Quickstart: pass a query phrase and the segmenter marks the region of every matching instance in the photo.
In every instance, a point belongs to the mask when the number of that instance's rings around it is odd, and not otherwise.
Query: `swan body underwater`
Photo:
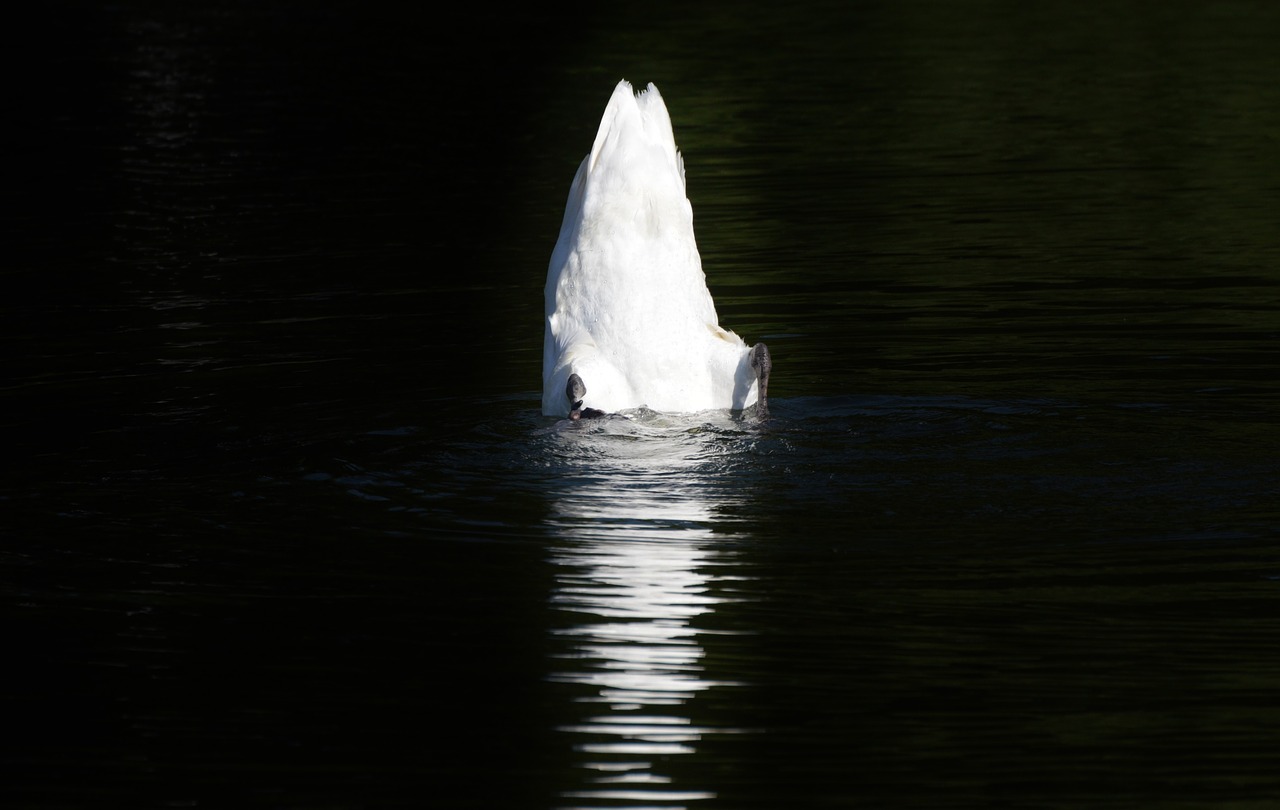
[[[559,235],[549,263],[546,281],[542,411],[547,416],[595,417],[637,408],[672,413],[719,409],[742,410],[756,404],[757,416],[767,417],[767,385],[772,362],[765,343],[748,346],[738,335],[720,327],[695,241],[691,205],[686,195],[683,159],[676,147],[669,113],[657,88],[651,83],[637,95],[625,79],[616,86],[604,112],[590,153],[584,158],[572,182]]]

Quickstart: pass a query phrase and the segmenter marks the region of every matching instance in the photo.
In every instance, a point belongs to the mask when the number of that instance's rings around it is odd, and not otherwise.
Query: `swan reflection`
[[[734,535],[720,530],[713,508],[726,500],[722,454],[736,439],[727,432],[690,430],[688,424],[640,425],[610,419],[613,424],[563,435],[567,451],[579,461],[553,505],[549,521],[561,540],[552,550],[556,581],[552,602],[564,621],[557,628],[552,680],[571,687],[572,700],[583,708],[580,721],[559,727],[570,736],[578,771],[573,788],[560,792],[566,807],[682,806],[717,795],[706,785],[683,785],[672,773],[708,736],[739,731],[694,721],[694,701],[702,692],[735,684],[713,676],[703,645],[707,618],[728,599],[723,592],[734,557],[725,547]]]

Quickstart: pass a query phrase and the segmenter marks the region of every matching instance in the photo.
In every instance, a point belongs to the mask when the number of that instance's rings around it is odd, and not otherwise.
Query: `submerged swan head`
[[[652,84],[637,95],[626,80],[618,83],[605,109],[592,149],[579,166],[570,189],[560,233],[549,264],[546,283],[543,376],[543,414],[581,418],[643,407],[669,412],[756,408],[760,415],[767,413],[767,382],[772,360],[763,342],[750,347],[733,332],[720,328],[693,234],[692,209],[686,195],[683,159],[676,147],[670,117],[658,89]]]

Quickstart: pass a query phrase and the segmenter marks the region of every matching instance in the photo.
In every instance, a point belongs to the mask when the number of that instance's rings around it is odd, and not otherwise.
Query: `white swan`
[[[714,409],[743,409],[758,403],[757,414],[767,414],[767,381],[772,362],[763,342],[749,348],[739,336],[720,327],[694,238],[691,205],[686,197],[683,161],[676,147],[669,115],[657,88],[651,83],[638,96],[626,80],[617,85],[605,110],[590,154],[583,160],[572,183],[559,236],[550,261],[546,283],[542,413],[577,418],[643,407],[665,412],[690,412]]]

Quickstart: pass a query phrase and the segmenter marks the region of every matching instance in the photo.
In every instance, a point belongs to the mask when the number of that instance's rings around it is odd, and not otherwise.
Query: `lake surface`
[[[3,321],[10,349],[0,396],[9,461],[0,494],[0,591],[6,640],[3,802],[10,807],[642,808],[921,807],[1268,807],[1280,801],[1280,83],[1280,7],[1261,2],[1113,3],[1102,11],[1067,2],[655,5],[641,10],[471,11],[436,19],[374,4],[222,1],[191,8],[131,0],[94,9],[52,3],[18,49]],[[575,423],[540,416],[542,285],[570,181],[618,79],[660,87],[684,155],[699,244],[722,324],[772,349],[771,415],[651,413]]]

